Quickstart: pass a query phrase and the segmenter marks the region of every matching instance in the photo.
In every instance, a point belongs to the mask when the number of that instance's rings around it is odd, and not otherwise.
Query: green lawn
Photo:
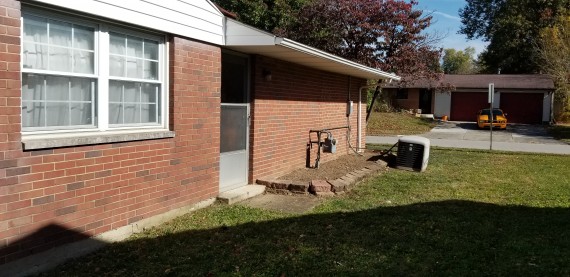
[[[356,276],[409,275],[452,276],[510,275],[515,276],[570,276],[570,160],[568,156],[432,149],[427,172],[419,173],[391,169],[382,175],[366,180],[349,193],[329,199],[306,215],[291,215],[244,207],[215,205],[184,216],[122,242],[113,244],[98,252],[62,266],[46,275],[53,276]]]
[[[422,119],[410,114],[398,112],[386,113],[375,112],[371,114],[368,124],[367,122],[367,135],[412,135],[425,133],[430,131],[436,125],[435,121],[428,119]]]

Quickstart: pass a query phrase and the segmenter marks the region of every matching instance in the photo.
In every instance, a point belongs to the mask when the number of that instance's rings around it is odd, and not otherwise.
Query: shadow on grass
[[[270,221],[242,223],[235,226],[166,234],[154,237],[152,232],[141,238],[111,245],[101,251],[58,268],[49,274],[54,276],[77,275],[102,276],[106,275],[155,276],[161,275],[192,276],[260,275],[265,276],[325,276],[431,275],[551,275],[570,275],[570,208],[534,208],[515,206],[502,206],[466,201],[445,201],[382,208],[353,212],[308,215],[275,219]],[[214,213],[223,213],[229,209],[238,215],[260,213],[259,210],[234,206],[230,207],[214,207]],[[197,220],[194,216],[206,216],[199,213],[176,220],[173,224],[182,224],[183,220]]]
[[[568,144],[570,144],[570,125],[553,125],[555,126],[550,126],[548,129],[550,135],[552,135],[555,139],[563,141],[567,143]]]
[[[382,150],[377,150],[379,154],[371,157],[366,160],[371,161],[376,161],[381,160],[385,162],[386,162],[388,167],[395,168],[397,163],[397,156],[390,150],[397,152],[397,149],[393,149],[395,145]]]

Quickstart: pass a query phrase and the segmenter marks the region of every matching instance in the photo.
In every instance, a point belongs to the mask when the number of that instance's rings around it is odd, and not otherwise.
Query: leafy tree
[[[475,59],[474,61],[475,48],[471,47],[467,47],[464,51],[458,50],[452,48],[446,49],[444,51],[442,68],[445,74],[472,74],[477,72],[477,67]]]
[[[555,95],[558,101],[563,102],[563,110],[560,118],[566,121],[570,121],[570,33],[570,14],[569,16],[559,17],[556,23],[551,27],[545,28],[541,31],[540,42],[538,50],[541,60],[541,68],[547,73],[552,76],[556,85],[556,90]]]
[[[570,0],[467,0],[467,6],[459,11],[463,25],[459,32],[466,35],[469,39],[482,38],[490,43],[481,56],[482,61],[486,66],[488,73],[494,73],[500,70],[504,73],[534,73],[540,70],[534,45],[538,44],[539,33],[542,28],[552,26],[561,9],[568,7]]]
[[[419,3],[415,0],[407,2],[402,0],[315,0],[302,8],[297,21],[293,24],[284,29],[283,35],[298,41],[362,64],[389,72],[394,72],[403,77],[405,82],[420,78],[437,79],[441,77],[439,69],[439,59],[441,55],[441,50],[433,46],[437,39],[425,33],[425,29],[430,26],[432,19],[431,15],[424,15],[423,11],[413,8]],[[368,108],[367,121],[381,89],[377,88],[372,95],[371,104]]]
[[[278,32],[280,28],[291,24],[296,20],[296,16],[299,10],[307,3],[312,0],[213,0],[216,4],[225,9],[236,14],[239,21],[269,32]]]
[[[430,25],[433,18],[429,15],[424,15],[423,11],[414,9],[418,1],[388,0],[383,1],[373,0],[316,0],[301,8],[297,21],[284,30],[284,35],[298,41],[351,60],[389,72],[394,72],[405,77],[433,77],[437,76],[438,62],[441,55],[441,50],[433,46],[435,39],[424,32]]]

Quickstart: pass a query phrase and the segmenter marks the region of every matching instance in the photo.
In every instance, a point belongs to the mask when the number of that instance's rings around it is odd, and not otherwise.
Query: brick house
[[[433,114],[437,117],[447,115],[451,121],[474,121],[478,110],[489,107],[488,100],[488,83],[493,83],[495,87],[494,107],[503,109],[508,115],[508,122],[515,123],[540,124],[552,122],[555,85],[552,78],[547,75],[534,74],[528,75],[478,74],[476,75],[444,75],[439,83],[452,85],[456,89],[449,93],[436,92],[437,83],[424,80],[409,83],[399,88],[397,83],[393,83],[391,88],[384,90],[393,97],[394,106],[406,109],[421,109],[423,114]]]
[[[85,250],[120,233],[125,235],[141,227],[211,203],[219,193],[251,184],[258,178],[278,177],[293,169],[305,166],[309,130],[351,125],[350,137],[345,136],[346,130],[335,131],[339,153],[323,155],[324,161],[349,152],[348,137],[355,147],[363,147],[365,134],[362,126],[366,101],[366,79],[400,79],[396,76],[358,64],[284,38],[279,38],[228,18],[210,1],[123,1],[99,0],[70,1],[60,0],[0,0],[0,272],[26,259],[39,270],[46,263],[57,263],[66,258],[64,252],[53,252],[67,245],[90,241],[92,245],[82,244]],[[347,101],[354,102],[354,112],[347,116]]]

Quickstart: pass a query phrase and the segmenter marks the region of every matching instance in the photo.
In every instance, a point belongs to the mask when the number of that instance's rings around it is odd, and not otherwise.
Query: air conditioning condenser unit
[[[396,168],[414,171],[422,172],[426,170],[428,164],[430,147],[430,140],[426,138],[417,136],[403,136],[399,138],[398,145],[396,164]]]

